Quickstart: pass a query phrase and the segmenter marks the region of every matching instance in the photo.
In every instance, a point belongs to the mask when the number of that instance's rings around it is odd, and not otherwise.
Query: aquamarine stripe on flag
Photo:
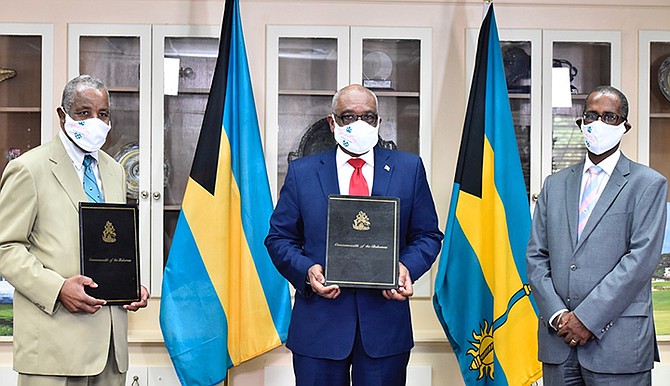
[[[281,345],[286,340],[291,310],[291,303],[288,283],[276,270],[264,246],[264,239],[269,229],[272,204],[243,36],[238,0],[226,0],[219,51],[207,105],[179,217],[163,277],[160,323],[166,345],[180,382],[185,386],[210,386],[218,384],[226,378],[228,369]]]
[[[258,123],[243,34],[239,12],[234,12],[233,16],[226,95],[235,97],[226,98],[223,119],[223,125],[230,144],[232,163],[231,167],[240,191],[242,208],[242,224],[259,276],[265,278],[262,282],[270,311],[277,326],[287,326],[290,312],[286,307],[286,281],[278,272],[272,262],[264,245],[264,240],[269,230],[269,221],[273,208]],[[287,329],[279,328],[282,341],[287,338]]]
[[[442,253],[438,264],[433,301],[435,310],[458,360],[465,384],[469,386],[485,386],[530,385],[541,376],[541,366],[537,359],[537,309],[532,298],[525,265],[525,250],[530,232],[530,210],[518,153],[493,5],[489,4],[488,11],[480,30],[474,71],[455,176]]]
[[[171,353],[180,353],[178,359],[173,361],[177,375],[182,385],[215,385],[225,378],[228,368],[233,365],[227,350],[227,321],[219,299],[200,256],[197,246],[184,215],[180,213],[175,232],[178,237],[173,240],[170,255],[190,256],[189,264],[180,265],[178,271],[169,264],[165,270],[162,291],[164,295],[161,300],[161,325],[166,345]],[[208,363],[208,371],[194,371],[194,364]],[[170,323],[169,319],[179,312],[179,323]],[[206,309],[206,318],[202,315]],[[197,292],[197,297],[191,296]],[[202,337],[207,337],[204,343]],[[199,347],[194,351],[192,347]]]

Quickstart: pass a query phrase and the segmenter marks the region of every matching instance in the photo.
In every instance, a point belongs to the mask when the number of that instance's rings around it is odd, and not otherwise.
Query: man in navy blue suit
[[[404,386],[406,382],[406,369],[413,344],[409,299],[413,294],[413,282],[430,269],[440,250],[443,236],[439,229],[435,207],[421,159],[413,154],[376,147],[380,120],[377,110],[377,97],[369,90],[359,85],[350,85],[338,91],[333,97],[332,115],[327,117],[338,146],[326,152],[301,158],[291,163],[274,212],[270,221],[270,229],[265,244],[278,270],[296,289],[295,302],[286,345],[292,352],[297,386],[349,386],[351,381],[354,386]],[[325,285],[324,271],[326,247],[328,198],[330,194],[389,196],[400,198],[400,252],[399,285],[397,289],[382,290],[341,288],[336,285]]]

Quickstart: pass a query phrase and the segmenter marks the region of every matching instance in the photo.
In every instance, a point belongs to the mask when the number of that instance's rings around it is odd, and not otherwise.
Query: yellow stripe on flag
[[[281,346],[281,340],[277,334],[243,229],[241,217],[241,199],[239,189],[232,173],[230,147],[227,136],[223,130],[217,169],[217,179],[214,197],[194,181],[190,179],[186,188],[183,211],[186,218],[198,218],[202,221],[189,224],[207,271],[223,307],[228,324],[228,348],[233,364],[236,365],[267,350],[268,342],[275,342],[270,348]]]
[[[494,319],[505,314],[510,298],[524,286],[518,274],[509,241],[507,215],[502,201],[495,186],[494,173],[494,152],[485,136],[482,177],[482,199],[464,192],[459,192],[456,216],[466,237],[479,259],[485,279],[494,298]],[[504,370],[509,385],[520,384],[530,378],[528,360],[537,360],[537,349],[535,337],[537,330],[537,319],[529,297],[525,296],[510,309],[507,321],[494,331],[494,345],[497,358]]]

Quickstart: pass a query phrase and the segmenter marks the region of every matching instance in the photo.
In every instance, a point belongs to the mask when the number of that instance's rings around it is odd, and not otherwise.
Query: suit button
[[[577,268],[578,267],[574,264],[573,264],[571,265],[570,266],[570,270],[575,271]]]
[[[570,297],[566,298],[566,301],[569,302],[570,302]]]
[[[606,330],[605,329],[601,329],[601,333],[604,333]]]

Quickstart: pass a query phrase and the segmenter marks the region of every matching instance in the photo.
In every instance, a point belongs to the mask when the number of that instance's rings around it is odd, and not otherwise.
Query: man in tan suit
[[[124,385],[128,362],[127,335],[127,312],[146,307],[149,295],[142,286],[141,301],[123,306],[106,306],[104,301],[85,294],[84,288],[98,286],[91,278],[80,275],[78,202],[94,200],[83,189],[82,180],[87,177],[83,160],[92,158],[92,165],[99,190],[98,201],[125,203],[125,175],[121,166],[100,149],[111,127],[108,90],[100,81],[85,74],[70,81],[63,91],[62,105],[57,108],[61,129],[57,139],[26,153],[8,164],[0,181],[0,272],[15,288],[14,305],[14,368],[19,374],[19,386]]]

